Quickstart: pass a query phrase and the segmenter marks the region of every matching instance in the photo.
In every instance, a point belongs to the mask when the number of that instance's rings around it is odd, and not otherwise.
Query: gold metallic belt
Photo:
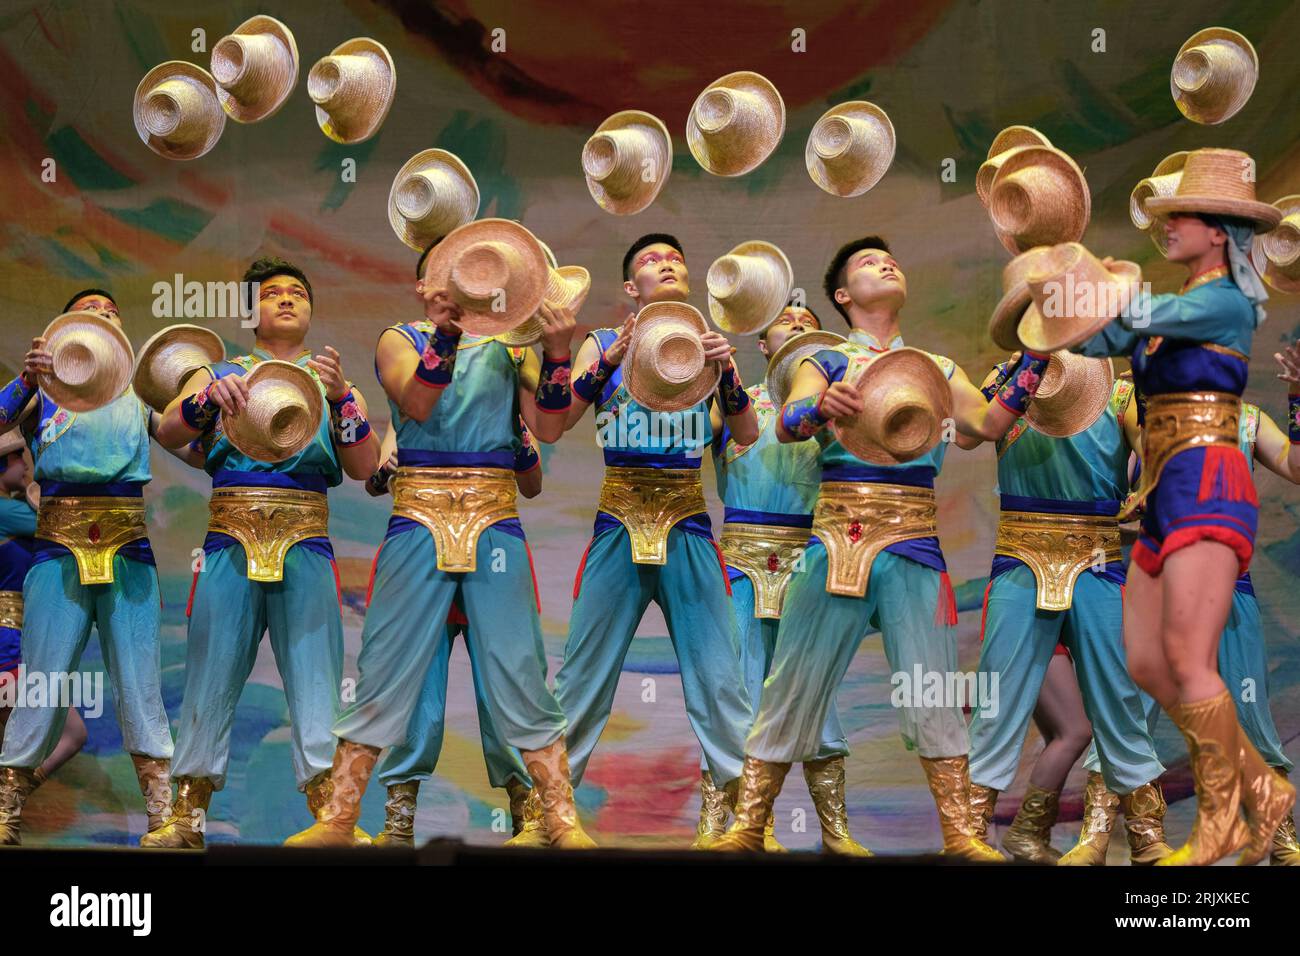
[[[814,513],[813,533],[825,544],[828,556],[827,592],[845,596],[865,596],[874,558],[887,546],[906,540],[937,536],[936,503],[934,489],[890,484],[830,481],[822,483]]]
[[[242,545],[246,556],[246,575],[249,580],[271,582],[282,580],[285,557],[290,547],[307,538],[328,537],[328,505],[325,493],[294,489],[257,487],[213,489],[210,501],[209,531],[229,534]]]
[[[7,627],[21,631],[23,612],[23,596],[21,591],[0,591],[0,627]]]
[[[597,508],[615,517],[627,529],[631,543],[634,563],[662,565],[666,563],[667,539],[673,526],[685,517],[706,512],[699,469],[662,469],[650,467],[627,467],[607,466],[605,471]]]
[[[994,553],[1020,559],[1031,569],[1037,582],[1037,608],[1054,611],[1065,610],[1071,606],[1074,586],[1079,575],[1093,563],[1117,561],[1122,559],[1118,519],[1110,516],[1085,516],[1013,511],[1003,511],[1000,516]]]
[[[1142,473],[1137,493],[1129,498],[1119,519],[1129,517],[1154,489],[1165,465],[1176,453],[1193,448],[1221,445],[1239,448],[1238,426],[1241,409],[1240,397],[1229,393],[1213,392],[1189,392],[1154,395],[1147,399],[1143,429]]]
[[[147,536],[143,498],[129,497],[43,497],[39,508],[36,537],[66,546],[72,553],[77,563],[80,581],[82,585],[104,584],[113,582],[113,559],[121,546]]]
[[[473,572],[476,568],[476,546],[478,538],[485,529],[503,519],[517,517],[515,476],[511,470],[494,468],[399,467],[393,480],[394,514],[413,519],[426,527],[434,536],[437,552],[437,570],[451,572]]]
[[[727,563],[743,572],[754,585],[754,618],[780,618],[785,595],[796,561],[806,548],[811,532],[808,528],[728,522],[723,525],[720,540],[720,546]]]

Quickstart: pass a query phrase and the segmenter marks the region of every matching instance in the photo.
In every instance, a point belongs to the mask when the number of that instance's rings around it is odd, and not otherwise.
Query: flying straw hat
[[[804,359],[812,357],[819,351],[833,348],[847,341],[844,337],[832,332],[820,330],[809,330],[786,339],[770,358],[765,378],[769,398],[778,409],[784,405],[790,393],[797,370]]]
[[[1256,199],[1253,161],[1247,153],[1237,150],[1213,148],[1193,150],[1187,157],[1174,193],[1168,197],[1150,198],[1144,202],[1148,214],[1155,217],[1181,212],[1229,216],[1253,221],[1255,232],[1266,232],[1277,226],[1281,219],[1281,210]]]
[[[238,122],[250,123],[269,118],[281,108],[293,91],[299,72],[299,55],[293,35],[285,24],[269,16],[259,15],[247,20],[213,46],[210,63],[212,76],[217,84],[216,95],[227,115]]]
[[[452,302],[462,309],[457,324],[469,334],[484,336],[497,336],[513,330],[536,313],[543,301],[549,278],[549,267],[541,244],[529,230],[513,220],[490,218],[468,223],[452,231],[431,252],[426,272],[427,280],[433,288],[446,290]]]
[[[1014,254],[1039,246],[1076,241],[1081,238],[1089,222],[1091,201],[1087,183],[1081,170],[1065,152],[1050,146],[1025,146],[1015,150],[1003,160],[990,186],[988,207],[990,216],[1005,247]]]
[[[692,155],[707,172],[722,176],[738,176],[749,172],[762,163],[775,149],[783,135],[785,124],[785,106],[777,89],[768,79],[754,72],[742,71],[728,74],[711,83],[695,100],[687,120],[686,139]]]
[[[721,364],[716,362],[706,363],[701,336],[709,330],[702,314],[692,306],[679,302],[657,302],[645,306],[638,313],[623,364],[625,383],[633,399],[652,411],[679,411],[691,408],[709,396],[718,386],[721,376]]]
[[[986,160],[978,169],[975,182],[977,194],[982,204],[987,207],[992,183],[998,170],[1006,159],[1017,149],[1027,146],[1052,146],[1047,137],[1032,127],[1016,125],[1003,129],[995,138],[988,151]]]
[[[1164,223],[1157,217],[1151,215],[1146,208],[1146,200],[1172,196],[1177,188],[1189,151],[1178,151],[1162,159],[1150,176],[1143,179],[1135,186],[1130,195],[1130,217],[1135,227],[1147,232],[1153,242],[1163,255],[1167,247],[1164,231]]]
[[[351,144],[365,141],[377,132],[387,116],[395,96],[396,82],[395,66],[388,50],[381,44],[371,38],[354,38],[343,43],[313,65],[308,75],[308,93],[315,105],[318,124],[327,137],[337,142]]]
[[[672,164],[671,137],[662,121],[651,114],[637,110],[626,110],[614,114],[602,122],[583,147],[581,161],[587,186],[592,197],[601,208],[616,215],[630,215],[641,211],[652,203],[668,180]]]
[[[1046,257],[1050,256],[1053,247],[1041,246],[1029,250],[1017,256],[1007,263],[1002,273],[1003,294],[990,319],[988,329],[991,340],[1000,348],[1007,351],[1015,351],[1023,347],[1017,335],[1017,327],[1026,309],[1032,300],[1027,280],[1028,275],[1039,268]]]
[[[793,272],[787,257],[779,248],[768,242],[752,240],[740,244],[711,264],[706,277],[709,314],[715,326],[722,331],[741,334],[754,334],[762,331],[778,317],[788,301],[793,284]]]
[[[864,398],[864,410],[858,414],[834,420],[831,425],[835,437],[855,457],[872,464],[899,464],[916,459],[934,448],[941,439],[943,423],[952,416],[952,392],[948,380],[933,358],[919,349],[903,347],[881,353],[870,360],[850,384],[858,388]]]
[[[154,335],[144,344],[137,357],[133,379],[133,386],[138,397],[153,409],[162,412],[179,394],[186,380],[199,368],[223,361],[226,355],[225,345],[220,336],[210,329],[188,324],[180,324],[165,328]]]
[[[1256,51],[1248,39],[1235,31],[1220,27],[1210,27],[1197,32],[1182,45],[1173,63],[1170,80],[1171,93],[1178,108],[1185,117],[1200,124],[1217,125],[1234,116],[1249,100],[1258,79],[1259,67]]]
[[[1051,354],[1036,395],[1024,414],[1027,423],[1038,432],[1051,437],[1067,437],[1085,431],[1100,417],[1110,401],[1114,382],[1113,364],[1109,358],[1092,358],[1061,349]]]
[[[225,128],[226,116],[218,100],[215,79],[199,66],[183,61],[167,61],[153,68],[141,80],[134,95],[133,108],[134,125],[141,140],[155,153],[169,159],[188,160],[203,156],[215,146]]]
[[[1282,214],[1282,220],[1276,228],[1268,233],[1256,236],[1252,248],[1252,262],[1262,277],[1272,288],[1285,293],[1300,293],[1300,195],[1289,195],[1278,200],[1273,204]]]
[[[582,266],[564,266],[549,269],[548,278],[544,300],[547,304],[571,309],[576,312],[580,310],[590,289],[590,273]],[[531,345],[540,340],[544,330],[540,315],[535,314],[513,330],[497,336],[498,340],[509,347],[521,347]]]
[[[1137,264],[1125,261],[1115,261],[1109,269],[1080,243],[1059,244],[1035,263],[1036,268],[1026,277],[1032,299],[1018,327],[1018,337],[1025,347],[1041,353],[1071,348],[1085,341],[1101,330],[1127,306],[1141,281],[1141,269]]]
[[[878,183],[890,166],[895,154],[896,140],[894,128],[887,114],[879,107],[866,101],[849,101],[835,106],[822,115],[811,130],[805,149],[805,163],[810,176],[819,187],[832,195],[850,197],[865,193]]]
[[[44,330],[45,348],[52,356],[52,371],[39,374],[39,386],[57,405],[73,412],[88,412],[106,405],[121,396],[130,383],[134,356],[128,339],[119,327],[94,312],[70,312],[59,316]]]
[[[292,363],[278,360],[268,360],[257,363],[244,379],[248,387],[247,404],[238,416],[221,418],[221,429],[236,449],[251,459],[266,462],[284,461],[299,453],[311,443],[320,429],[324,407],[323,392],[315,377],[307,370]]]
[[[422,150],[406,162],[394,177],[388,200],[388,216],[390,224],[400,240],[409,247],[422,252],[433,242],[474,219],[480,205],[480,195],[475,179],[462,161],[450,152],[437,148]]]

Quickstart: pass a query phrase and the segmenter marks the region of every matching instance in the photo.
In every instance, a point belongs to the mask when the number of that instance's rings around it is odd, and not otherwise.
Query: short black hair
[[[445,237],[440,236],[429,243],[424,249],[417,260],[416,267],[416,275],[417,281],[423,279],[423,275],[426,263],[429,256],[432,251]]]
[[[843,272],[849,260],[854,254],[863,249],[878,249],[887,253],[891,251],[885,240],[877,235],[870,235],[852,241],[841,246],[832,259],[826,271],[823,282],[824,293],[835,309],[848,321],[848,312],[835,298],[835,291],[843,286],[844,277]]]
[[[77,292],[71,297],[62,309],[63,314],[69,312],[77,301],[89,295],[99,295],[107,299],[117,305],[116,301],[113,295],[107,291],[99,288],[88,288]]]
[[[629,247],[623,259],[622,271],[625,281],[630,280],[631,276],[630,268],[635,255],[647,246],[657,244],[665,244],[671,246],[684,257],[684,250],[680,241],[674,235],[663,233],[650,233],[640,237]]]
[[[279,257],[268,256],[256,259],[247,268],[242,277],[242,283],[261,282],[275,275],[288,275],[297,279],[303,284],[310,302],[314,305],[314,298],[311,285],[304,272],[297,266]],[[248,293],[250,311],[253,307],[252,292],[249,288]]]

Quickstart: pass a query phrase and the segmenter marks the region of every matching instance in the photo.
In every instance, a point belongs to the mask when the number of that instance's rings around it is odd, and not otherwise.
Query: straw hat
[[[1082,171],[1065,152],[1050,146],[1025,146],[1012,151],[1001,163],[990,185],[988,207],[991,218],[1005,247],[1014,254],[1039,246],[1077,241],[1083,234],[1090,219],[1090,193]]]
[[[681,411],[692,407],[710,395],[718,386],[721,376],[721,365],[716,362],[706,364],[701,336],[709,330],[702,314],[692,306],[679,302],[657,302],[644,306],[638,314],[623,363],[624,381],[633,398],[646,408],[656,411]]]
[[[88,412],[103,406],[121,396],[130,383],[134,358],[129,340],[119,327],[94,312],[71,312],[58,316],[44,331],[45,347],[52,357],[52,372],[39,374],[39,387],[59,406],[73,412]]]
[[[146,342],[137,356],[133,384],[137,396],[149,406],[160,412],[178,396],[184,383],[192,373],[202,367],[224,361],[226,354],[224,342],[218,334],[209,329],[194,325],[178,324],[159,331]]]
[[[590,273],[582,266],[564,266],[549,269],[544,301],[549,305],[569,308],[576,312],[580,310],[590,289]],[[513,330],[497,336],[497,340],[510,347],[530,346],[540,340],[544,329],[540,315],[535,314]]]
[[[926,353],[915,348],[903,347],[881,353],[866,364],[853,383],[863,394],[864,410],[856,415],[836,419],[830,424],[835,437],[855,457],[872,464],[899,464],[916,459],[934,448],[940,440],[944,421],[952,416],[952,396],[950,384],[936,362]]]
[[[308,93],[315,105],[318,124],[327,137],[337,142],[350,144],[366,141],[378,131],[390,109],[395,95],[396,81],[395,66],[387,48],[371,38],[354,38],[343,43],[313,65],[308,75]]]
[[[978,169],[975,182],[977,194],[982,204],[987,207],[992,183],[998,170],[1006,159],[1017,149],[1027,146],[1052,146],[1047,137],[1032,127],[1017,125],[1013,125],[1001,131],[995,138],[988,151],[986,160]]]
[[[1054,247],[1035,262],[1035,269],[1026,276],[1032,300],[1018,327],[1019,340],[1028,348],[1038,352],[1049,352],[1073,347],[1100,331],[1126,307],[1141,280],[1141,269],[1137,264],[1125,261],[1114,262],[1109,270],[1087,249],[1079,243],[1064,243]]]
[[[765,382],[770,400],[778,408],[784,405],[790,393],[797,370],[804,359],[812,357],[819,351],[833,348],[846,342],[845,338],[835,333],[821,330],[809,330],[790,337],[770,356],[765,378]]]
[[[458,227],[472,221],[476,216],[480,202],[480,195],[475,179],[462,161],[450,152],[437,148],[422,150],[406,162],[399,170],[393,181],[388,200],[388,216],[390,224],[400,240],[409,247],[420,252]]]
[[[1273,204],[1281,212],[1283,217],[1279,225],[1269,233],[1256,236],[1252,248],[1252,261],[1257,271],[1272,288],[1285,293],[1300,293],[1300,194],[1282,197]]]
[[[247,405],[238,416],[221,419],[223,431],[235,448],[248,457],[262,462],[278,462],[293,457],[309,445],[320,429],[324,407],[323,391],[309,371],[292,363],[278,360],[257,362],[245,378],[248,389]]]
[[[150,70],[140,82],[134,95],[133,116],[137,132],[143,142],[157,154],[173,160],[195,159],[209,152],[216,144],[224,129],[226,116],[218,100],[215,81],[209,73],[196,65],[183,61],[167,61]]]
[[[823,190],[836,196],[851,197],[864,193],[877,184],[891,165],[895,153],[896,141],[894,128],[886,113],[879,107],[864,101],[849,101],[835,106],[823,114],[811,130],[805,150],[805,161],[810,177]]]
[[[484,336],[497,336],[516,328],[536,313],[542,303],[548,284],[548,263],[540,243],[532,233],[520,224],[511,220],[489,218],[468,223],[452,231],[430,253],[426,276],[434,289],[445,289],[462,314],[456,323],[469,334]]]
[[[1253,161],[1247,153],[1237,150],[1213,148],[1193,150],[1187,157],[1174,193],[1168,197],[1150,198],[1144,202],[1148,214],[1155,217],[1177,212],[1200,213],[1231,216],[1253,221],[1256,233],[1273,229],[1281,219],[1281,211],[1256,199]]]
[[[213,46],[210,63],[212,74],[218,86],[216,93],[222,107],[228,116],[240,123],[258,122],[275,114],[287,100],[296,85],[299,69],[299,55],[293,35],[285,24],[269,16],[259,15],[247,20]]]
[[[0,459],[6,458],[11,453],[27,447],[20,427],[14,427],[0,435]]]
[[[793,287],[793,272],[787,257],[779,248],[768,242],[752,240],[740,244],[711,264],[706,277],[709,313],[714,324],[720,331],[742,334],[754,334],[762,331],[778,317],[788,301]]]
[[[614,114],[602,122],[584,146],[581,159],[588,190],[600,208],[617,215],[627,215],[639,212],[652,203],[668,179],[672,165],[672,144],[667,128],[659,118],[638,110],[626,110]]]
[[[1023,347],[1017,335],[1017,327],[1026,309],[1032,300],[1027,280],[1029,274],[1037,270],[1051,254],[1052,246],[1040,246],[1020,254],[1011,260],[1004,268],[1002,278],[1004,295],[997,305],[989,322],[988,330],[991,340],[1000,348],[1007,351],[1015,351]]]
[[[1235,31],[1220,27],[1211,27],[1197,32],[1182,45],[1173,63],[1170,81],[1171,94],[1180,112],[1187,118],[1200,124],[1217,125],[1234,116],[1246,103],[1252,94],[1258,78],[1259,68],[1257,53],[1248,39]]]
[[[785,125],[785,106],[777,89],[768,79],[754,72],[741,71],[728,74],[711,83],[695,100],[687,120],[686,137],[692,155],[706,171],[722,176],[739,176],[756,168],[774,151],[783,134]]]
[[[1092,358],[1061,350],[1052,353],[1035,397],[1024,414],[1027,423],[1038,432],[1051,437],[1067,437],[1084,431],[1097,421],[1110,401],[1114,382],[1113,364],[1109,358]]]
[[[1130,219],[1136,227],[1147,232],[1153,242],[1163,255],[1168,249],[1162,221],[1148,212],[1146,205],[1147,199],[1170,197],[1176,192],[1189,151],[1178,151],[1162,159],[1150,176],[1141,180],[1130,193]]]

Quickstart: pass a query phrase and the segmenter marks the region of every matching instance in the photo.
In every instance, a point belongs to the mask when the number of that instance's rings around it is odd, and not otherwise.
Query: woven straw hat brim
[[[1043,146],[1026,146],[1016,150],[1003,162],[992,182],[989,195],[989,210],[1000,239],[1014,253],[1024,252],[1033,247],[1079,241],[1090,222],[1091,203],[1090,192],[1083,172],[1070,156],[1055,147]],[[1066,194],[1052,199],[1056,202],[1057,220],[1050,235],[1022,236],[995,219],[998,189],[1018,171],[1042,165],[1065,174]]]
[[[1004,295],[997,305],[989,322],[988,331],[991,340],[1001,349],[1013,352],[1021,347],[1016,329],[1032,299],[1027,282],[1021,281]]]
[[[809,175],[818,186],[829,194],[846,198],[858,196],[870,190],[881,180],[892,164],[896,149],[896,134],[891,121],[883,109],[867,101],[850,101],[834,106],[821,116],[810,132],[805,149],[805,162]],[[883,133],[881,140],[871,152],[868,162],[862,164],[853,175],[846,178],[827,165],[814,148],[814,132],[825,119],[841,116],[862,121]]]
[[[736,246],[725,255],[756,257],[766,261],[779,277],[778,285],[769,288],[762,304],[752,310],[740,309],[716,298],[710,290],[708,298],[709,315],[715,326],[723,332],[744,335],[759,334],[776,320],[789,300],[793,284],[793,272],[791,264],[783,251],[773,244],[763,241],[747,241]]]
[[[588,270],[580,266],[563,266],[555,269],[563,281],[564,289],[564,297],[558,301],[547,300],[549,304],[562,306],[576,311],[580,310],[590,290],[590,276]],[[536,314],[514,329],[496,336],[497,340],[509,347],[520,347],[529,346],[539,341],[544,331],[544,326],[539,315]]]
[[[332,116],[320,106],[315,106],[316,118],[319,126],[325,135],[336,142],[350,144],[364,142],[373,136],[382,125],[391,109],[395,97],[396,83],[396,73],[394,61],[384,45],[370,38],[362,37],[348,40],[331,51],[329,56],[366,55],[378,58],[386,74],[386,86],[379,108],[372,111],[352,128],[340,129]]]
[[[96,313],[84,312],[72,312],[61,315],[52,321],[43,333],[46,351],[54,353],[59,342],[71,334],[98,336],[109,348],[109,359],[105,367],[97,368],[90,381],[83,386],[74,388],[61,383],[52,373],[42,373],[39,377],[39,387],[59,406],[73,412],[87,412],[102,407],[122,395],[130,383],[134,361],[134,355],[129,341],[122,330]]]
[[[248,407],[258,400],[256,393],[271,381],[287,383],[297,390],[307,405],[310,427],[304,430],[300,440],[290,445],[281,445],[270,440],[270,436],[259,433],[252,423],[248,408],[234,418],[221,417],[222,430],[233,446],[246,456],[254,460],[273,463],[287,460],[305,449],[318,434],[324,410],[324,397],[320,386],[309,371],[292,363],[278,360],[258,362],[245,377],[249,392]]]
[[[643,307],[638,314],[623,363],[624,382],[629,392],[638,403],[654,411],[682,411],[693,407],[708,397],[718,386],[722,371],[720,363],[707,361],[701,374],[683,390],[672,396],[658,395],[648,385],[657,379],[648,356],[643,360],[639,353],[639,347],[652,327],[665,323],[684,327],[700,335],[708,331],[708,326],[700,312],[692,306],[678,302],[658,302]]]
[[[625,110],[614,114],[601,123],[593,135],[601,133],[631,128],[644,129],[660,140],[665,158],[663,172],[650,182],[646,182],[643,177],[637,177],[637,189],[629,195],[623,196],[613,194],[607,191],[603,184],[583,173],[590,195],[602,209],[616,215],[632,215],[645,209],[656,199],[666,183],[671,173],[673,150],[671,137],[665,124],[656,116],[639,110]]]
[[[1134,227],[1145,231],[1157,224],[1155,218],[1146,211],[1146,202],[1154,196],[1139,196],[1139,192],[1152,180],[1181,172],[1190,153],[1189,151],[1178,151],[1163,158],[1150,175],[1139,182],[1130,193],[1129,213]]]
[[[1113,364],[1109,358],[1103,359],[1081,356],[1068,352],[1054,353],[1053,359],[1061,365],[1063,373],[1075,380],[1063,385],[1054,395],[1044,399],[1037,397],[1029,404],[1024,416],[1027,422],[1034,430],[1050,437],[1067,437],[1083,432],[1092,426],[1103,413],[1110,401],[1114,382]]]
[[[987,207],[989,190],[998,169],[1006,157],[1002,155],[1014,149],[1031,145],[1052,146],[1047,137],[1037,130],[1031,127],[1017,125],[1006,128],[997,134],[988,151],[986,159],[978,169],[975,182],[977,195],[983,205]]]
[[[1154,217],[1163,216],[1177,212],[1201,213],[1230,216],[1253,221],[1255,233],[1266,232],[1276,227],[1282,217],[1280,211],[1269,204],[1257,201],[1226,199],[1221,197],[1207,196],[1178,195],[1164,198],[1153,198],[1146,201],[1145,208]]]
[[[25,497],[29,505],[33,511],[39,511],[40,493],[40,489],[38,483],[33,480],[28,485],[25,492]]]
[[[255,99],[242,103],[218,82],[216,92],[220,104],[230,118],[240,123],[253,123],[269,118],[279,111],[291,95],[298,81],[300,63],[298,50],[292,32],[280,21],[267,15],[257,15],[247,20],[234,30],[230,35],[265,35],[274,38],[279,44],[281,53],[270,83],[255,91]],[[214,59],[220,41],[213,48]],[[217,70],[212,71],[215,79]]]
[[[1269,259],[1264,247],[1264,236],[1257,235],[1252,243],[1251,260],[1256,270],[1270,287],[1280,292],[1291,294],[1300,293],[1300,258],[1284,265]],[[1283,218],[1300,215],[1300,195],[1291,195],[1279,199],[1273,204],[1282,214]]]
[[[474,220],[480,205],[480,192],[472,173],[459,157],[445,150],[435,148],[423,150],[409,159],[399,170],[392,182],[388,199],[388,219],[395,234],[407,246],[422,253],[434,241],[440,239],[458,227]],[[400,186],[410,176],[433,169],[443,169],[462,184],[465,202],[462,208],[440,208],[436,205],[425,218],[417,221],[406,218],[399,210],[397,200]]]
[[[536,313],[543,300],[547,284],[549,266],[539,240],[522,225],[512,220],[489,218],[468,223],[452,231],[431,252],[426,272],[427,282],[433,288],[450,290],[450,277],[453,265],[469,246],[482,241],[506,242],[521,256],[523,263],[515,288],[505,299],[503,312],[478,312],[463,310],[457,324],[467,333],[482,336],[499,336],[519,326]]]
[[[925,446],[907,458],[897,457],[872,439],[868,425],[879,421],[883,408],[869,404],[860,414],[834,420],[830,426],[836,439],[854,456],[868,463],[885,465],[902,464],[920,457],[934,448],[942,438],[942,423],[952,415],[952,398],[951,387],[944,373],[929,355],[915,348],[905,347],[883,352],[868,364],[856,384],[864,390],[870,387],[869,381],[883,375],[894,381],[920,387],[934,413],[932,433]]]
[[[139,137],[152,151],[165,158],[176,160],[190,160],[206,155],[216,144],[225,128],[226,116],[217,95],[217,86],[211,74],[197,65],[184,61],[167,61],[151,69],[138,84],[133,100],[133,120]],[[201,92],[205,103],[210,100],[204,137],[195,143],[173,144],[166,139],[150,132],[144,122],[144,104],[146,95],[161,83],[173,78],[184,79]]]
[[[800,363],[824,349],[831,349],[847,341],[843,336],[824,330],[809,330],[786,340],[771,356],[765,376],[765,382],[769,396],[776,407],[780,408],[787,400]]]
[[[14,427],[0,435],[0,460],[7,456],[12,452],[19,451],[27,447],[20,427]]]
[[[784,133],[786,117],[784,102],[777,88],[766,78],[754,72],[740,71],[728,74],[711,83],[697,97],[688,115],[686,127],[686,137],[689,150],[703,169],[716,175],[730,177],[746,174],[761,165],[777,147]],[[757,136],[743,144],[742,148],[729,152],[722,148],[712,146],[710,139],[699,127],[696,116],[701,99],[712,90],[718,88],[733,89],[758,95],[766,105],[763,125]]]
[[[1024,313],[1017,330],[1021,346],[1037,352],[1051,352],[1071,348],[1089,339],[1112,321],[1127,305],[1131,298],[1135,283],[1141,283],[1141,268],[1135,262],[1115,261],[1109,269],[1115,281],[1116,294],[1107,301],[1116,305],[1115,310],[1105,309],[1090,317],[1068,316],[1045,318],[1035,303],[1031,303]]]
[[[1238,32],[1223,27],[1210,27],[1197,32],[1181,46],[1171,66],[1170,83],[1171,96],[1180,112],[1188,119],[1203,125],[1218,125],[1229,119],[1242,109],[1252,94],[1258,79],[1259,67],[1257,53],[1248,39]],[[1236,85],[1231,98],[1219,103],[1204,107],[1196,104],[1193,97],[1180,90],[1175,81],[1176,64],[1186,52],[1194,47],[1216,42],[1228,44],[1244,53],[1250,64],[1240,83]]]
[[[147,340],[137,355],[132,383],[137,396],[152,408],[160,412],[176,397],[186,378],[200,367],[224,361],[226,354],[225,344],[221,337],[211,329],[189,324],[179,324],[162,329]],[[182,363],[172,356],[163,356],[164,351],[171,353],[186,345],[196,354]]]

